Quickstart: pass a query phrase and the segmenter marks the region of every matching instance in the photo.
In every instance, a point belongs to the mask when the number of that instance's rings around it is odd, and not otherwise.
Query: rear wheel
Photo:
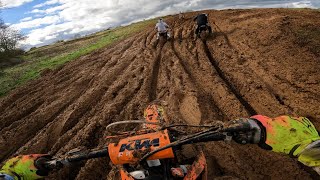
[[[212,35],[212,30],[210,26],[203,26],[205,27],[200,27],[199,34],[198,33],[198,38],[200,38],[204,41],[210,36]]]
[[[202,41],[206,40],[209,35],[209,32],[206,30],[202,30],[201,32],[200,30],[199,38],[201,38],[201,40],[204,40]]]
[[[165,42],[170,39],[169,38],[169,37],[167,32],[163,33],[159,33],[159,38],[160,42]]]

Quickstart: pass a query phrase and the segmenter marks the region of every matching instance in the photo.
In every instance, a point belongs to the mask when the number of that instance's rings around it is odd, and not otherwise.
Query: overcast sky
[[[0,0],[5,7],[2,11],[2,16],[5,22],[20,30],[29,37],[24,43],[24,47],[40,46],[54,42],[58,40],[71,38],[76,34],[86,34],[98,31],[104,29],[130,23],[144,19],[176,13],[182,11],[192,10],[213,9],[240,8],[265,8],[269,7],[273,8],[278,7],[301,8],[320,8],[320,0]]]

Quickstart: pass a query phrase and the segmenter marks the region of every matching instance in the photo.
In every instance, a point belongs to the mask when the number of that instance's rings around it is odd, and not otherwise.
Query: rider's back
[[[166,31],[168,26],[165,22],[161,21],[156,24],[156,28],[158,29],[158,32],[165,32]]]
[[[208,19],[207,14],[201,14],[197,15],[196,19],[197,25],[206,25],[208,23]]]

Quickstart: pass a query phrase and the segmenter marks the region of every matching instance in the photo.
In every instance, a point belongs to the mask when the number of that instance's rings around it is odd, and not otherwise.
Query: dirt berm
[[[43,73],[42,77],[15,90],[0,100],[0,163],[16,154],[38,153],[63,154],[70,150],[78,147],[93,148],[104,145],[105,128],[109,123],[123,120],[140,119],[147,104],[156,99],[167,101],[166,109],[171,122],[185,122],[191,124],[201,124],[217,120],[226,121],[241,117],[248,117],[255,114],[261,114],[273,117],[286,114],[309,117],[320,129],[320,55],[320,11],[304,9],[257,9],[253,10],[237,10],[207,11],[214,32],[213,36],[204,41],[200,39],[193,41],[194,22],[192,18],[196,13],[186,13],[184,19],[180,19],[176,16],[171,16],[165,19],[172,28],[173,41],[155,44],[157,34],[152,26],[122,41],[66,64],[61,68]],[[203,144],[209,165],[211,179],[320,179],[313,172],[289,157],[266,151],[254,145],[240,145],[233,143],[216,142]],[[111,168],[108,158],[102,158],[88,161],[66,168],[50,175],[49,179],[101,179],[106,178]]]

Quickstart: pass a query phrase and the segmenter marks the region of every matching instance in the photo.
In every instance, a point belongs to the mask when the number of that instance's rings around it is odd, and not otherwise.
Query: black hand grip
[[[221,141],[226,139],[226,135],[221,133],[214,133],[216,134],[211,134],[205,135],[201,137],[192,139],[193,140],[186,143],[184,144],[188,144],[202,142],[217,141]]]

